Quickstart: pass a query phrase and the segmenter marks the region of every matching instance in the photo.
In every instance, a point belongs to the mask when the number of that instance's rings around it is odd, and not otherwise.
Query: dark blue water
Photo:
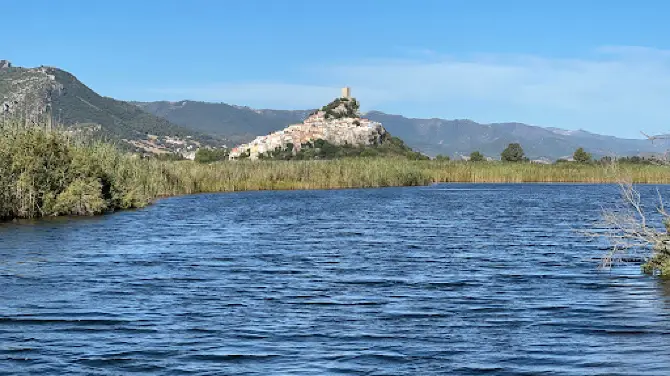
[[[147,209],[91,219],[67,219],[0,226],[0,374],[63,375],[116,375],[134,373],[164,375],[614,375],[670,375],[670,287],[656,279],[640,275],[639,265],[599,271],[597,259],[606,249],[573,230],[594,224],[602,208],[616,201],[616,187],[584,185],[437,185],[429,187],[334,191],[262,192],[190,196],[164,200]]]

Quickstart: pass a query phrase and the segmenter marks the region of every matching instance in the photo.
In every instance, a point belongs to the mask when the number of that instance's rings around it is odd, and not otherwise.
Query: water
[[[66,219],[0,226],[0,374],[111,375],[135,373],[165,375],[591,375],[670,375],[670,287],[655,279],[640,274],[638,266],[599,271],[595,260],[605,249],[574,231],[597,221],[601,207],[616,201],[616,187],[583,185],[457,185],[338,191],[260,192],[190,196],[163,200],[148,209],[89,219]]]

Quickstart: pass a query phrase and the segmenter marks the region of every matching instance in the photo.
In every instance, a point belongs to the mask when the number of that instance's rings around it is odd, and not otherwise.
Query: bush
[[[649,165],[654,164],[655,160],[653,159],[649,159],[644,157],[636,156],[633,156],[629,157],[622,157],[617,159],[617,162],[623,164]]]
[[[64,215],[93,215],[103,213],[108,207],[107,203],[103,197],[102,186],[101,182],[97,179],[88,177],[90,178],[80,178],[75,180],[68,185],[66,189],[57,196],[52,206],[45,202],[46,211],[45,214],[53,216]]]
[[[379,155],[379,152],[376,150],[372,148],[365,148],[360,154],[361,157],[374,157]]]
[[[228,150],[224,149],[201,148],[196,151],[195,156],[195,161],[199,163],[210,163],[212,162],[228,160],[229,156]]]
[[[124,154],[112,146],[100,143],[88,144],[74,141],[57,132],[50,132],[37,128],[6,127],[0,131],[0,219],[27,218],[61,215],[90,215],[118,209],[144,206],[158,194],[158,185],[166,182],[166,176],[150,169],[159,161],[145,160],[130,154]],[[147,181],[156,177],[156,181]]]

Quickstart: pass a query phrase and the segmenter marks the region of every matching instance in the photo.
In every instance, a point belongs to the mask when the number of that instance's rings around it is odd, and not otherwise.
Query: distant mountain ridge
[[[405,141],[410,147],[432,156],[440,154],[456,157],[478,151],[488,156],[496,158],[509,143],[517,142],[521,144],[528,156],[533,159],[544,158],[554,160],[560,158],[570,157],[577,148],[582,147],[595,156],[618,155],[640,155],[664,152],[668,147],[667,143],[654,143],[640,139],[627,139],[595,134],[584,130],[572,131],[556,128],[547,128],[520,123],[505,123],[483,124],[470,120],[418,119],[384,113],[379,111],[370,111],[362,115],[370,120],[382,123],[386,130]],[[257,109],[220,103],[201,102],[184,100],[177,102],[135,102],[138,106],[155,115],[162,117],[176,124],[202,132],[228,138],[239,143],[247,142],[260,135],[265,135],[303,121],[313,110],[281,110]]]
[[[469,120],[413,119],[397,115],[391,115],[376,111],[371,111],[366,116],[385,125],[388,130],[404,140],[410,145],[428,154],[464,155],[476,150],[488,156],[497,157],[508,144],[515,142],[520,143],[529,157],[553,159],[568,157],[580,146],[596,156],[617,155],[634,155],[664,152],[668,147],[667,143],[653,143],[647,140],[637,139],[626,139],[596,134],[582,130],[572,131],[556,128],[547,128],[520,123],[504,123],[482,124]]]
[[[240,143],[248,141],[259,135],[265,135],[283,128],[291,124],[302,122],[310,114],[310,110],[301,111],[252,109],[248,107],[231,105],[223,103],[215,103],[184,100],[175,102],[162,101],[156,102],[130,102],[152,114],[166,119],[173,123],[204,133],[227,138],[236,143]]]

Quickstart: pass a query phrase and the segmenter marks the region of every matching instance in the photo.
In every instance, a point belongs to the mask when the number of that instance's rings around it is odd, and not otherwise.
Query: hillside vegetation
[[[363,157],[395,157],[406,158],[412,160],[426,160],[430,158],[409,148],[401,139],[385,134],[380,144],[361,146],[355,146],[347,144],[340,145],[336,145],[321,139],[302,144],[300,150],[296,152],[293,145],[289,144],[284,150],[278,147],[272,152],[268,152],[260,156],[260,159],[271,160],[326,160]]]

